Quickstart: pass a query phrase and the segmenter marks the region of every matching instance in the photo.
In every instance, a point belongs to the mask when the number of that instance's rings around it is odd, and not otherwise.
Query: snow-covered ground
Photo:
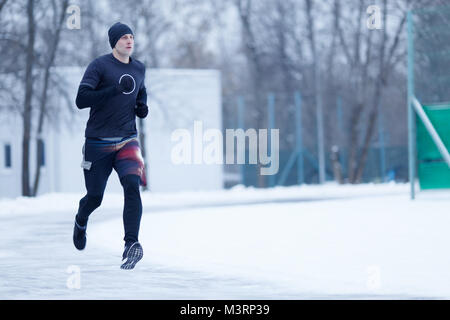
[[[131,271],[119,270],[123,244],[122,206],[124,197],[120,194],[106,194],[102,206],[93,213],[89,221],[87,249],[79,253],[73,246],[71,241],[74,214],[82,194],[50,194],[35,198],[0,199],[0,242],[0,299],[422,299],[450,299],[450,254],[447,249],[450,239],[450,214],[450,191],[420,192],[414,201],[409,200],[409,184],[387,184],[348,186],[327,185],[321,186],[279,187],[272,189],[234,188],[230,190],[169,193],[142,193],[144,212],[139,237],[144,249],[144,259]]]

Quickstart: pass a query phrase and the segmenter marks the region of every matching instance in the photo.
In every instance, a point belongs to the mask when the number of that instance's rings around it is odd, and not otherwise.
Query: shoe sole
[[[120,268],[125,270],[129,270],[134,268],[137,262],[141,260],[143,256],[143,250],[141,246],[139,245],[132,245],[129,250],[127,254],[126,261],[122,264]]]

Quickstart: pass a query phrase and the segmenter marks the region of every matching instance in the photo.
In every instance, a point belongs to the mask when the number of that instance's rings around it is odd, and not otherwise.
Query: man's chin
[[[133,51],[134,50],[130,50],[124,49],[125,50],[118,51],[120,55],[125,57],[129,56],[128,57],[132,55]]]

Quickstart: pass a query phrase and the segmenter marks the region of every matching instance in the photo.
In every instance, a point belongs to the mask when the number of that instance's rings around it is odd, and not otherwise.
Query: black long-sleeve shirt
[[[95,90],[90,87],[86,85],[81,84],[79,87],[76,99],[76,104],[79,109],[94,107],[100,107],[111,97],[115,95],[120,93],[117,88],[113,86],[99,90]]]
[[[145,78],[145,66],[137,60],[130,57],[130,62],[127,64],[116,59],[111,53],[100,57],[91,62],[86,70],[79,87],[76,99],[76,104],[79,109],[90,108],[90,115],[86,126],[85,135],[87,137],[107,138],[108,137],[126,137],[137,133],[135,119],[135,107],[138,101],[147,104],[147,95],[144,82]],[[131,77],[133,85],[133,89],[128,92],[121,92],[117,87],[124,77]]]

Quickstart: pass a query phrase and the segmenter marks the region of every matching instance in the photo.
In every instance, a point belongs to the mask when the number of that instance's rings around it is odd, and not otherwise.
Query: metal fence
[[[261,129],[278,129],[280,138],[279,161],[279,169],[277,174],[270,176],[261,176],[258,164],[225,165],[227,180],[224,187],[230,187],[239,183],[247,186],[264,187],[283,186],[319,183],[319,174],[317,120],[312,97],[302,96],[301,91],[290,93],[268,92],[263,99],[259,99],[265,103],[257,109],[252,98],[248,95],[225,96],[223,100],[224,115],[223,126],[224,130],[241,128],[245,131],[250,128]],[[390,137],[389,126],[384,123],[386,119],[380,114],[378,118],[378,133],[370,148],[363,174],[362,182],[386,182],[391,181],[404,182],[408,181],[408,150],[405,131],[405,144],[393,145],[389,143]],[[335,181],[334,166],[338,163],[341,168],[343,181],[346,181],[348,168],[349,146],[345,138],[348,122],[350,118],[344,101],[341,97],[337,97],[334,105],[324,106],[324,118],[329,125],[325,126],[325,169],[326,181]],[[333,152],[333,146],[338,146],[338,152]],[[246,150],[246,160],[249,156],[248,146]],[[258,111],[260,122],[256,121]],[[332,161],[333,156],[337,159]]]

